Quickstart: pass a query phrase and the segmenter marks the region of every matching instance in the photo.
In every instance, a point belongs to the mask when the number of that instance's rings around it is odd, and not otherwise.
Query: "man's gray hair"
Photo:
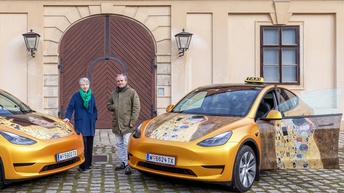
[[[79,80],[79,84],[81,84],[83,82],[90,84],[90,82],[88,78],[84,77]]]
[[[126,81],[127,81],[127,76],[125,74],[119,73],[121,74],[117,74],[116,77],[116,78],[120,76],[123,76]]]

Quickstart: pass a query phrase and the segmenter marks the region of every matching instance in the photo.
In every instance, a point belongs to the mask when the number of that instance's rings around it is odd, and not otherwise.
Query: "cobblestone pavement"
[[[13,184],[0,191],[5,193],[20,192],[35,193],[39,192],[56,193],[87,192],[88,193],[128,193],[132,192],[139,193],[200,193],[215,193],[228,192],[224,186],[196,182],[184,181],[168,178],[141,175],[138,171],[134,170],[132,175],[126,176],[123,171],[116,172],[114,168],[118,161],[117,155],[115,154],[114,137],[110,130],[97,130],[95,141],[95,149],[94,153],[96,157],[92,172],[86,173],[79,173],[76,168],[70,170],[59,174],[33,180]],[[344,131],[341,131],[339,144],[340,148],[339,154],[340,160],[340,169],[335,169],[327,170],[323,169],[313,170],[285,170],[263,171],[259,182],[255,182],[252,188],[249,192],[264,193],[275,193],[286,192],[290,193],[299,192],[315,192],[344,193]]]

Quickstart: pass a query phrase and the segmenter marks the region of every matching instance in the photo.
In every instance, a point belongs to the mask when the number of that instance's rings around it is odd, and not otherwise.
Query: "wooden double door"
[[[111,128],[111,121],[112,115],[107,111],[106,106],[110,93],[116,88],[115,75],[122,72],[128,76],[128,84],[136,90],[140,96],[141,106],[141,110],[138,123],[156,115],[155,82],[156,73],[155,56],[155,43],[149,31],[140,23],[129,18],[117,15],[99,15],[88,18],[77,23],[67,30],[61,41],[59,58],[60,60],[58,67],[60,71],[59,82],[60,86],[59,95],[59,116],[63,117],[67,108],[71,97],[79,88],[79,79],[83,77],[88,77],[91,82],[91,87],[92,91],[95,96],[98,110],[98,115],[97,128]]]

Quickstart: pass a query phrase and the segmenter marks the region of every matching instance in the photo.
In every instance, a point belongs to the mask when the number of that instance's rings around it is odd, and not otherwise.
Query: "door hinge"
[[[157,66],[154,62],[154,60],[151,60],[151,67],[152,69],[156,69],[157,67]]]
[[[60,61],[60,64],[57,65],[58,69],[62,72],[64,67],[62,58]]]

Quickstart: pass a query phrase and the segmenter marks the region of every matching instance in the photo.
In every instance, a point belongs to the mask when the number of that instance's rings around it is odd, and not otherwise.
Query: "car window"
[[[299,99],[295,94],[288,90],[284,89],[277,89],[278,93],[279,106],[278,104],[277,109],[278,110],[283,114],[297,107],[299,103]]]
[[[11,95],[5,92],[0,91],[0,115],[1,115],[20,114],[25,112],[29,112],[32,111],[28,106],[24,104],[20,101]]]
[[[289,100],[285,100],[284,102],[279,105],[279,110],[286,116],[295,116],[314,115],[318,115],[335,114],[339,112],[340,106],[341,88],[329,88],[325,89],[316,90],[305,92],[297,96],[293,95],[293,93],[289,94],[285,91],[285,95],[288,95]]]
[[[328,88],[324,89],[320,89],[304,92],[302,94],[298,95],[300,99],[300,101],[305,103],[313,109],[315,115],[334,114],[339,113],[341,104],[340,103],[340,98],[342,97],[342,93],[341,88]]]
[[[285,89],[278,89],[278,95],[280,104],[277,106],[277,110],[279,110],[282,114],[282,116],[287,117],[293,116],[297,116],[314,115],[314,111],[313,108],[301,100],[300,98],[290,91]]]
[[[220,89],[206,89],[208,90],[198,91],[192,92],[176,105],[172,112],[184,113],[197,114],[211,115],[222,116],[231,116],[242,117],[246,115],[250,109],[253,103],[259,92],[258,90],[242,90]]]
[[[192,95],[185,98],[185,100],[182,100],[179,104],[174,110],[175,111],[182,111],[194,109],[198,109],[202,107],[203,102],[207,93],[208,92],[196,92],[198,93],[193,93]]]
[[[262,118],[265,118],[266,116],[270,111],[270,110],[275,109],[275,103],[276,105],[274,90],[272,90],[267,93],[266,93],[260,102],[260,103],[257,110],[255,120]]]

